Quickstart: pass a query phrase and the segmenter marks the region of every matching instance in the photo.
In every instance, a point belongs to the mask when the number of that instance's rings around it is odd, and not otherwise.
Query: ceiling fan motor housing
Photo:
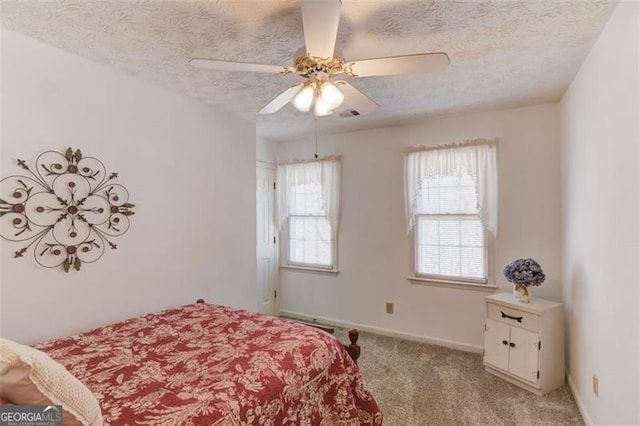
[[[312,78],[312,74],[324,73],[329,78],[344,72],[344,61],[342,57],[335,56],[328,60],[326,59],[305,55],[297,57],[294,63],[295,73],[303,77]]]

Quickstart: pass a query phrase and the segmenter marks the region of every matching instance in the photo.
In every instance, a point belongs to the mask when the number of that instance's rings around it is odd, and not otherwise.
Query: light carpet
[[[570,391],[566,385],[544,396],[538,396],[485,372],[481,355],[459,351],[438,346],[409,341],[361,332],[359,343],[362,349],[359,365],[367,384],[383,410],[385,426],[468,425],[584,425],[583,421]],[[347,342],[346,330],[336,329],[336,336]]]

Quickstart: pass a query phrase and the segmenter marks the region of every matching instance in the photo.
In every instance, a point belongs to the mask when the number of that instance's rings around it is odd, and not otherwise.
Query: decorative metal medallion
[[[129,193],[124,186],[111,182],[118,177],[116,172],[107,177],[105,165],[96,158],[82,156],[80,149],[68,148],[65,154],[54,151],[46,151],[38,156],[35,163],[35,171],[31,170],[24,160],[18,159],[17,164],[29,172],[28,176],[13,175],[0,180],[0,236],[8,241],[25,242],[25,246],[15,252],[15,258],[22,257],[29,248],[33,248],[33,257],[42,267],[53,268],[62,266],[66,273],[72,268],[79,271],[82,264],[95,262],[103,255],[107,244],[112,249],[118,249],[111,239],[125,233],[130,227],[129,216],[133,215],[134,204],[129,203]]]

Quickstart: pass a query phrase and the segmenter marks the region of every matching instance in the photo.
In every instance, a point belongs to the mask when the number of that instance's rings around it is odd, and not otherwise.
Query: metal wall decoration
[[[129,216],[133,215],[134,204],[129,203],[129,193],[125,187],[112,181],[117,178],[117,173],[111,173],[108,177],[104,164],[96,158],[82,156],[80,149],[68,148],[65,153],[47,151],[37,156],[34,171],[22,160],[18,159],[17,164],[29,173],[25,176],[13,175],[0,180],[0,236],[6,240],[26,244],[14,254],[15,258],[22,257],[31,247],[35,261],[43,267],[52,268],[62,266],[66,273],[71,269],[80,270],[82,263],[93,263],[103,256],[107,243],[111,249],[117,249],[117,245],[112,242],[112,238],[124,234],[130,227]]]

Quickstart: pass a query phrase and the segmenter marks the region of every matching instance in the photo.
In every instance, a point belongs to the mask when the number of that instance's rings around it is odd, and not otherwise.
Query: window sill
[[[481,284],[457,281],[453,281],[439,280],[431,278],[423,278],[412,276],[406,277],[412,284],[421,285],[462,289],[468,290],[492,292],[498,288],[498,286],[493,284]]]
[[[324,275],[332,275],[334,276],[338,274],[339,270],[308,267],[297,266],[285,265],[280,265],[280,269],[298,272],[314,273]]]

